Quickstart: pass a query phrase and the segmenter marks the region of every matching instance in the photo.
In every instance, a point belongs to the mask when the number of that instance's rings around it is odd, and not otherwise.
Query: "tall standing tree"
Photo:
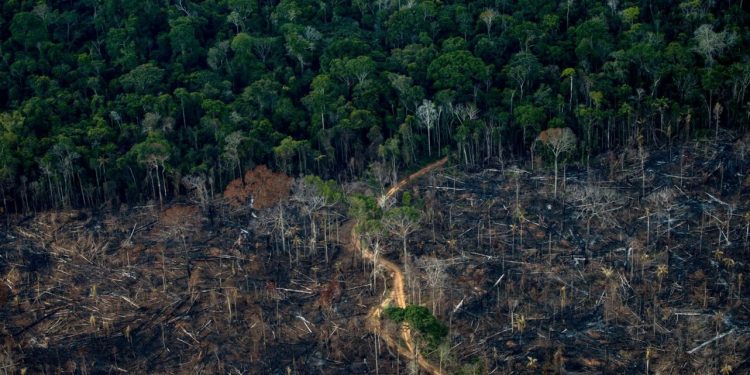
[[[404,261],[408,260],[407,239],[409,235],[418,229],[421,218],[421,214],[420,211],[413,207],[406,205],[393,208],[385,212],[383,216],[383,226],[388,232],[401,238],[402,242]]]
[[[190,66],[197,63],[201,55],[205,53],[200,42],[196,36],[196,22],[194,18],[189,16],[181,16],[169,22],[170,27],[169,38],[171,47],[176,60],[186,66]]]
[[[482,12],[479,16],[480,21],[485,24],[487,30],[487,34],[489,38],[491,31],[494,20],[496,19],[498,15],[496,11],[493,9],[486,9],[486,10]]]
[[[308,240],[311,252],[314,252],[317,245],[318,231],[317,222],[315,216],[318,211],[325,207],[326,203],[326,199],[317,186],[313,182],[315,180],[301,178],[297,180],[293,188],[292,200],[299,203],[303,213],[307,216],[310,222],[310,234]]]
[[[475,89],[488,78],[488,68],[481,59],[475,56],[469,51],[460,49],[443,53],[436,59],[431,62],[427,69],[428,75],[434,82],[433,86],[439,90],[454,90],[457,95],[463,95],[467,96],[476,91],[472,89]]]
[[[568,110],[572,109],[573,94],[573,90],[574,78],[576,74],[575,68],[569,67],[563,70],[561,74],[562,79],[563,78],[568,78],[569,80],[569,101]]]
[[[134,152],[138,162],[147,168],[148,175],[152,181],[152,185],[154,194],[158,196],[160,206],[163,206],[163,201],[167,194],[165,176],[166,162],[169,158],[171,151],[171,145],[165,139],[161,138],[157,135],[151,135],[149,138],[134,146],[130,152]],[[156,183],[153,182],[154,177],[156,179]]]
[[[542,68],[536,56],[529,52],[519,52],[511,57],[511,60],[504,70],[509,79],[510,79],[519,87],[520,99],[523,99],[526,88],[530,86]]]
[[[359,57],[352,59],[347,60],[346,64],[348,72],[355,78],[360,85],[366,80],[369,75],[375,71],[376,66],[374,61],[368,56],[359,56]]]
[[[246,138],[241,131],[235,131],[225,136],[224,141],[225,142],[224,149],[222,156],[230,162],[231,162],[233,169],[235,166],[239,176],[243,175],[242,174],[242,167],[240,153],[240,145]]]
[[[15,179],[16,170],[16,161],[11,152],[10,147],[10,140],[4,139],[6,137],[0,137],[0,199],[2,199],[2,213],[8,213],[8,195],[5,190],[13,187],[13,183]],[[0,132],[0,136],[5,135]],[[10,215],[7,215],[9,220]]]
[[[718,32],[714,31],[712,26],[708,24],[703,24],[695,30],[694,35],[695,45],[694,50],[703,56],[707,65],[713,65],[717,56],[721,54],[724,50],[732,45],[736,39],[735,35],[726,31]]]
[[[10,31],[13,39],[24,47],[24,49],[28,49],[31,47],[40,47],[40,44],[47,39],[47,31],[42,21],[38,16],[38,15],[31,12],[20,12],[15,14],[10,25]]]
[[[435,123],[439,117],[439,113],[434,103],[430,100],[424,99],[421,105],[417,109],[417,116],[422,124],[424,125],[427,130],[428,150],[428,155],[431,156],[431,129],[434,127]]]
[[[165,71],[152,62],[150,62],[136,67],[120,77],[120,83],[124,88],[133,90],[136,93],[141,95],[154,92],[160,85],[165,73]]]
[[[571,129],[566,127],[567,128],[551,128],[541,132],[537,138],[537,141],[549,148],[554,157],[554,169],[555,173],[554,178],[554,197],[556,198],[557,194],[558,164],[559,156],[565,152],[569,152],[575,149],[577,138]]]

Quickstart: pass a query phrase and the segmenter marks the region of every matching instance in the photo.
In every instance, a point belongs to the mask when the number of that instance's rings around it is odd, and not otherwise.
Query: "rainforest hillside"
[[[247,169],[263,163],[291,175],[316,174],[326,178],[346,179],[366,173],[384,183],[394,182],[396,171],[456,149],[461,164],[480,165],[502,157],[529,153],[539,133],[546,128],[570,128],[579,147],[562,157],[584,161],[592,154],[638,142],[650,148],[694,137],[715,137],[725,128],[745,128],[750,114],[746,93],[750,80],[750,18],[743,1],[508,1],[324,0],[126,0],[38,1],[6,0],[0,6],[0,188],[3,211],[20,213],[55,208],[115,207],[153,200],[165,201],[196,189],[211,197]]]

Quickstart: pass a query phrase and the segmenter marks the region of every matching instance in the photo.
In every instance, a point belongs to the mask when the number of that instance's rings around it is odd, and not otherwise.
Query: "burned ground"
[[[202,373],[267,374],[305,373],[316,368],[326,373],[368,373],[373,366],[374,339],[362,329],[366,307],[378,301],[369,286],[362,262],[335,242],[342,219],[335,206],[318,214],[330,217],[323,227],[328,243],[311,244],[301,240],[309,226],[292,202],[277,203],[274,210],[252,212],[257,215],[225,216],[213,227],[196,206],[174,205],[161,211],[157,206],[135,207],[111,216],[72,211],[42,214],[25,219],[12,229],[3,231],[0,253],[0,336],[2,340],[0,367],[8,373],[67,373],[88,374],[125,372],[198,374]],[[285,212],[284,248],[278,238],[277,212]],[[396,366],[395,361],[383,358],[380,366]]]
[[[432,359],[451,371],[476,371],[480,373],[547,372],[600,372],[631,373],[648,371],[664,373],[718,373],[731,370],[740,373],[748,371],[749,313],[745,278],[748,273],[750,210],[748,175],[750,160],[743,150],[747,140],[728,143],[700,142],[670,149],[652,150],[645,157],[642,172],[638,149],[626,150],[618,158],[606,155],[586,166],[570,165],[554,200],[552,171],[537,161],[534,170],[500,165],[467,173],[459,168],[442,170],[412,187],[411,195],[422,202],[425,212],[421,230],[411,235],[412,279],[411,300],[435,308],[437,316],[451,325],[450,352],[432,352]],[[430,283],[430,271],[421,264],[443,263],[441,282]],[[397,249],[400,243],[393,241],[388,246]]]
[[[410,302],[429,307],[450,329],[448,340],[434,350],[424,349],[428,358],[447,373],[634,372],[712,373],[748,371],[748,304],[747,284],[750,223],[748,139],[718,144],[703,142],[649,151],[646,155],[633,148],[583,164],[571,163],[560,174],[557,199],[553,198],[552,171],[542,163],[507,163],[469,170],[452,166],[432,173],[404,188],[423,213],[419,230],[408,237],[408,261],[403,265],[400,239],[384,235],[382,254],[405,270]],[[62,211],[17,219],[16,225],[0,232],[0,368],[8,372],[96,374],[127,371],[131,373],[342,374],[404,372],[410,364],[366,330],[366,314],[380,302],[391,277],[377,272],[372,286],[372,266],[347,249],[352,225],[340,201],[311,210],[301,195],[283,193],[258,209],[214,202],[209,210],[186,203],[160,208],[153,204],[109,213]],[[385,324],[383,333],[398,337],[396,324]]]

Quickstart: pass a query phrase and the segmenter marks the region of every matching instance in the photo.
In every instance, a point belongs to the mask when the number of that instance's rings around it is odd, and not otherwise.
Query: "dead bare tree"
[[[641,196],[645,196],[646,177],[645,170],[645,162],[648,156],[648,153],[645,148],[644,144],[644,140],[643,136],[639,134],[636,139],[638,146],[638,151],[642,181],[641,188]]]
[[[567,128],[550,128],[540,133],[536,140],[538,142],[549,148],[554,156],[554,170],[555,174],[554,181],[554,196],[556,199],[557,193],[558,167],[558,161],[561,154],[574,150],[577,142],[577,138],[571,129],[566,127]]]
[[[404,272],[406,275],[410,275],[409,264],[409,260],[407,248],[407,237],[419,228],[419,224],[421,220],[421,212],[414,208],[409,206],[399,206],[391,209],[385,212],[382,222],[385,229],[393,235],[400,237],[402,241],[403,254]],[[409,284],[409,289],[412,290],[411,278],[407,277]]]
[[[593,185],[573,185],[568,194],[575,205],[578,212],[577,217],[586,219],[587,235],[590,235],[590,226],[593,219],[598,219],[601,225],[606,225],[617,226],[614,213],[621,208],[624,203],[622,196],[615,191],[610,189]]]
[[[162,241],[175,240],[179,240],[186,262],[189,257],[188,241],[200,228],[200,217],[198,209],[194,206],[173,206],[163,211],[159,219],[158,236]],[[161,246],[163,290],[166,290],[166,271],[165,260],[166,262],[165,244]],[[188,280],[190,271],[188,268]]]
[[[372,290],[376,289],[376,283],[378,274],[378,261],[382,249],[381,242],[383,235],[383,227],[379,220],[367,220],[359,225],[358,233],[360,234],[360,238],[365,241],[366,246],[373,254],[372,260],[373,262],[373,266],[371,275],[372,279]]]
[[[664,187],[648,195],[645,200],[648,205],[647,212],[647,219],[648,223],[647,228],[647,239],[650,239],[650,226],[651,216],[653,215],[659,224],[665,223],[667,227],[666,232],[668,241],[671,237],[671,233],[675,226],[674,224],[679,216],[679,215],[676,211],[675,200],[677,197],[677,190],[670,187]],[[647,241],[646,246],[650,245]]]
[[[431,290],[432,312],[437,315],[440,308],[439,302],[443,299],[443,292],[448,276],[446,272],[447,265],[445,261],[434,257],[422,257],[417,262],[418,267],[422,269],[424,278]]]
[[[703,213],[709,217],[715,224],[717,229],[717,237],[716,245],[720,250],[722,247],[722,242],[727,247],[732,244],[731,237],[731,227],[730,225],[733,214],[735,208],[734,205],[727,203],[709,194],[707,194],[711,199],[711,201],[703,205],[704,210]],[[710,203],[715,202],[722,206],[726,207],[726,220],[721,220],[721,209],[717,208]]]
[[[310,252],[314,252],[317,241],[317,225],[315,216],[318,211],[325,207],[326,203],[325,198],[316,186],[302,179],[297,179],[294,185],[293,190],[292,201],[298,202],[302,211],[308,218],[310,222],[310,232],[308,240],[310,245]]]
[[[234,131],[226,136],[224,139],[225,143],[224,150],[221,156],[231,163],[232,169],[234,172],[235,168],[241,177],[242,173],[242,168],[239,148],[241,144],[247,138],[243,136],[241,131]]]
[[[421,213],[415,208],[408,206],[399,206],[391,209],[384,214],[383,219],[383,226],[388,232],[401,238],[402,239],[403,255],[405,260],[408,256],[407,247],[407,236],[418,229],[421,217]]]
[[[440,115],[439,110],[431,100],[424,99],[422,104],[417,108],[416,114],[420,121],[425,127],[427,129],[428,151],[428,155],[432,156],[431,155],[431,140],[430,131],[434,126]]]
[[[520,206],[519,197],[520,199],[520,183],[522,178],[524,174],[529,174],[530,172],[519,168],[515,166],[511,166],[505,170],[506,174],[514,181],[515,187],[515,203],[517,210]]]
[[[208,190],[206,184],[205,176],[191,175],[182,178],[182,184],[188,189],[192,196],[192,198],[201,208],[205,213],[209,203],[209,199]]]
[[[612,316],[616,314],[620,304],[619,296],[617,292],[619,285],[617,274],[612,268],[602,267],[601,271],[604,278],[604,293],[602,296],[604,305],[603,312],[603,316],[604,322],[608,324],[612,318]]]
[[[376,161],[369,164],[369,174],[377,181],[378,185],[379,193],[381,193],[385,190],[385,186],[389,184],[392,180],[390,171],[389,166],[383,163]]]
[[[275,234],[277,239],[275,248],[278,249],[278,243],[281,243],[282,252],[288,254],[290,265],[291,266],[293,258],[291,254],[291,250],[287,244],[288,228],[289,227],[285,204],[281,202],[270,209],[259,212],[258,219],[259,224],[270,229],[271,233]]]

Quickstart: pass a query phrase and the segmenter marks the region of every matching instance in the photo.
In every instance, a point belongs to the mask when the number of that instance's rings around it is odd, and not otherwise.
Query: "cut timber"
[[[435,186],[431,185],[426,187],[431,188],[432,188],[440,190],[445,190],[460,191],[464,191],[468,189],[461,188],[457,188],[440,186]]]
[[[311,294],[314,292],[309,291],[292,289],[277,287],[276,289],[278,290],[290,292],[301,293],[307,294]]]
[[[302,321],[309,333],[312,333],[312,331],[309,326],[313,324],[307,320],[307,319],[300,315],[295,316]]]
[[[687,352],[689,354],[693,354],[698,351],[702,349],[702,348],[735,332],[735,329],[733,329],[729,331],[721,334],[719,334],[713,338],[703,343]]]
[[[502,280],[504,278],[505,274],[503,274],[497,279],[498,280],[494,283],[493,288],[497,286]]]

